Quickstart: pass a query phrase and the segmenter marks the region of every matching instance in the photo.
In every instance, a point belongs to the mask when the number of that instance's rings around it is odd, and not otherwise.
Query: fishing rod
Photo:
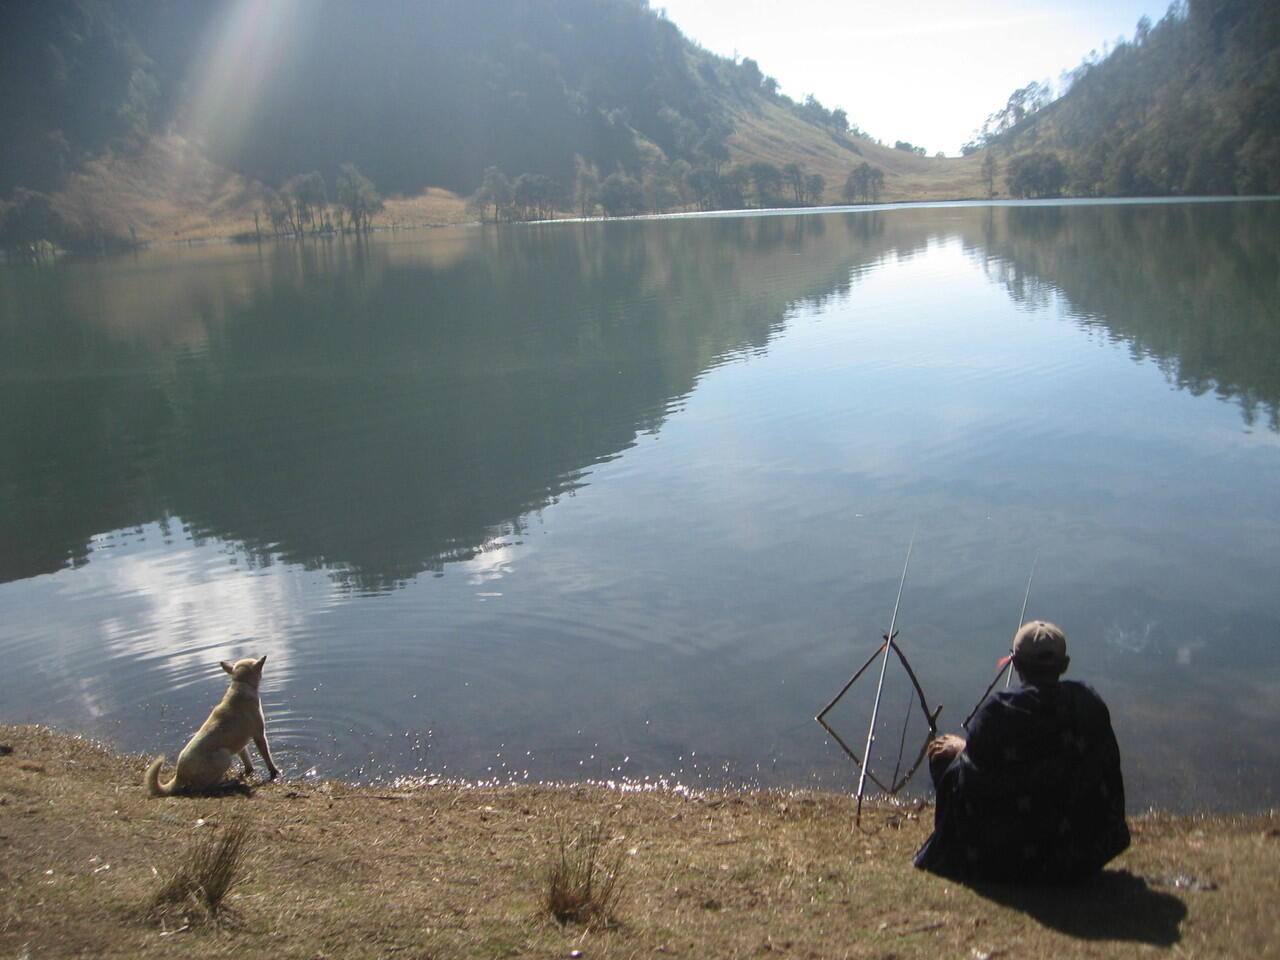
[[[914,530],[906,556],[888,632],[885,636],[885,642],[878,683],[864,749],[864,757],[869,761],[871,748],[874,741],[874,734],[889,658],[889,650],[894,647],[894,640],[897,634],[895,627],[901,599],[915,538]],[[860,825],[860,817],[867,773],[868,763],[861,765],[856,795],[855,825]]]
[[[975,705],[963,722],[962,727],[967,731],[971,720],[981,705],[1000,680],[1001,676],[1005,676],[1005,688],[1010,689],[1013,671],[1012,667],[1012,649],[1009,654],[999,660],[997,673]],[[1018,621],[1015,633],[1025,621],[1025,614],[1029,595],[1038,561],[1039,549],[1035,553],[1028,577]]]
[[[1030,591],[1038,559],[1039,552],[1038,548],[1033,558],[1033,563],[1029,572],[1026,588],[1017,624],[1015,628],[1015,634],[1025,621],[1025,614]],[[1005,689],[1010,689],[1013,672],[1012,667],[1012,649],[1007,666]]]
[[[890,795],[897,794],[910,780],[926,758],[928,742],[937,732],[936,722],[942,706],[931,710],[918,678],[910,663],[897,643],[896,621],[915,537],[914,531],[902,573],[889,632],[882,636],[883,642],[854,673],[840,690],[815,718],[861,771],[858,785],[859,817],[866,781],[870,780],[877,788]],[[909,769],[899,778],[906,741],[906,722],[892,781],[884,783],[870,768],[870,748],[874,740],[875,716],[869,730],[865,756],[860,756],[826,720],[826,716],[846,694],[856,681],[864,675],[880,657],[887,662],[890,650],[895,655],[909,678],[922,714],[928,727],[928,734]],[[882,662],[876,701],[878,708],[885,678],[886,664]]]

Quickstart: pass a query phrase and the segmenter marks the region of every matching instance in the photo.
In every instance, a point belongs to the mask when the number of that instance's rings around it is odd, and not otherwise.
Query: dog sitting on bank
[[[265,733],[265,722],[258,691],[263,667],[266,655],[256,660],[249,658],[234,662],[222,661],[219,666],[232,677],[227,692],[205,722],[180,752],[174,776],[167,784],[159,781],[163,757],[156,758],[146,772],[145,785],[152,797],[210,790],[220,785],[238,753],[243,763],[246,776],[254,771],[248,752],[248,742],[253,740],[273,779],[280,773],[271,759]]]

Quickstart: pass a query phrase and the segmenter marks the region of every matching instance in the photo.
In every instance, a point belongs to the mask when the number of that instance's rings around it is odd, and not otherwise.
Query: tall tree
[[[545,174],[525,173],[517,177],[513,184],[513,200],[519,219],[548,219],[552,217],[560,201],[560,186]]]
[[[843,195],[847,203],[857,200],[878,202],[884,179],[883,171],[864,161],[852,169],[844,185]]]
[[[806,175],[805,182],[805,195],[806,201],[809,205],[816,206],[821,205],[826,184],[825,177],[817,173]]]
[[[705,211],[715,209],[719,199],[720,191],[720,176],[712,169],[708,167],[703,167],[692,170],[688,179],[690,189],[698,208]]]
[[[314,231],[318,229],[327,203],[327,193],[323,178],[317,170],[306,174],[295,175],[282,186],[280,193],[288,211],[290,224],[295,235],[301,236],[309,226]]]
[[[1011,195],[1020,198],[1043,198],[1059,196],[1067,181],[1067,172],[1056,153],[1041,151],[1016,157],[1009,162],[1006,180]]]
[[[981,163],[980,172],[989,199],[995,197],[995,184],[998,171],[998,162],[996,158],[994,148],[989,147],[986,152]]]
[[[755,161],[749,165],[748,170],[756,193],[757,207],[767,207],[777,205],[778,195],[784,181],[783,173],[777,166],[766,161]]]
[[[486,219],[486,211],[492,209],[492,221],[497,221],[507,216],[513,200],[513,189],[511,183],[501,169],[495,166],[491,166],[485,170],[481,184],[471,198],[471,203],[479,212],[482,220]]]
[[[804,169],[797,163],[791,162],[784,165],[782,169],[784,179],[793,192],[795,203],[799,205],[804,203],[806,198],[806,183]]]
[[[621,173],[614,173],[605,178],[601,191],[601,204],[607,216],[632,216],[642,214],[645,210],[644,188],[635,179]]]
[[[727,142],[727,135],[721,127],[707,131],[697,145],[695,153],[718,175],[730,159],[730,151]]]
[[[578,155],[575,159],[574,202],[579,216],[585,218],[593,216],[600,201],[601,182],[597,168]]]
[[[345,163],[340,166],[336,182],[337,201],[340,207],[347,212],[348,219],[353,229],[358,232],[369,232],[371,218],[384,208],[384,204],[373,183],[352,163]]]

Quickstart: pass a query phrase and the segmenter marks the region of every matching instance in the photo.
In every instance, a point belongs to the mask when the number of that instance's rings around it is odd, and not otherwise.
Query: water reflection
[[[313,244],[160,253],[141,260],[5,274],[1,284],[5,478],[12,504],[0,526],[0,579],[13,580],[85,562],[92,535],[176,514],[186,518],[196,533],[239,542],[248,553],[332,569],[355,590],[381,590],[521,532],[525,516],[575,488],[586,470],[626,449],[640,432],[656,430],[704,371],[728,355],[763,348],[792,309],[846,294],[868,268],[957,237],[1018,302],[1036,309],[1051,292],[1066,297],[1077,320],[1155,360],[1180,388],[1234,398],[1249,421],[1280,429],[1280,324],[1275,321],[1280,233],[1273,204],[1004,207],[443,232],[428,243]]]
[[[381,591],[522,533],[526,516],[576,488],[586,471],[629,447],[638,433],[656,430],[704,371],[732,354],[763,348],[794,301],[817,303],[847,287],[851,267],[884,255],[880,244],[823,243],[826,225],[821,218],[769,218],[661,225],[632,223],[499,231],[449,231],[443,243],[280,245],[259,258],[238,249],[189,258],[158,254],[159,263],[70,266],[59,285],[40,274],[7,275],[3,332],[6,480],[18,509],[6,511],[0,535],[0,578],[12,580],[87,562],[94,534],[177,515],[195,534],[235,542],[261,563],[276,558],[329,570],[355,591]],[[799,259],[779,262],[779,249]]]
[[[1076,319],[1110,340],[1128,342],[1136,358],[1153,358],[1178,387],[1199,396],[1209,391],[1238,403],[1248,425],[1260,419],[1271,431],[1280,431],[1280,290],[1280,206],[1271,202],[1223,202],[1084,206],[1033,206],[990,210],[983,220],[981,241],[964,232],[965,245],[987,261],[989,272],[1003,283],[1013,299],[1030,307],[1042,306],[1049,291],[1060,292],[1069,302]]]

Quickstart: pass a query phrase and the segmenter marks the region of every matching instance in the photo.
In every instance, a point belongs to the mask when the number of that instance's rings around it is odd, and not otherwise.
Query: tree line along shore
[[[342,163],[334,177],[327,179],[317,170],[289,177],[277,190],[255,183],[240,186],[241,201],[234,210],[219,213],[197,195],[176,202],[172,214],[140,232],[134,222],[141,218],[108,187],[74,179],[68,192],[51,195],[18,187],[7,201],[0,200],[0,248],[14,262],[43,262],[62,252],[103,253],[194,239],[226,239],[243,242],[368,233],[377,228],[444,225],[468,222],[517,222],[568,218],[627,217],[678,212],[792,208],[879,203],[884,193],[885,171],[864,161],[852,167],[837,197],[830,196],[825,177],[793,162],[780,166],[764,160],[696,169],[680,161],[661,173],[651,170],[639,178],[617,171],[606,176],[580,159],[571,187],[541,173],[523,173],[511,179],[498,167],[488,168],[479,187],[467,198],[436,189],[436,203],[423,205],[421,197],[386,198],[354,163]],[[181,228],[194,211],[213,230],[194,237]],[[1024,175],[1017,183],[1018,196],[1040,196]],[[986,163],[983,168],[990,177],[988,196],[996,196],[995,166]]]

